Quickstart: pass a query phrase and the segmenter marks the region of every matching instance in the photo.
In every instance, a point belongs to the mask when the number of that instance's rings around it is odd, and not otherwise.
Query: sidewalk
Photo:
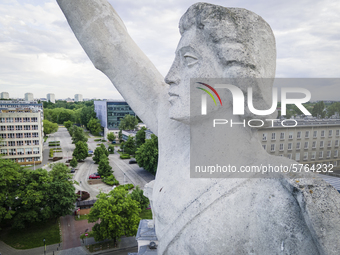
[[[0,251],[1,255],[43,255],[44,253],[44,248],[43,246],[36,248],[24,250],[15,249],[6,244],[2,241],[0,241]],[[60,248],[59,245],[60,244],[56,244],[52,245],[46,246],[46,255],[59,255],[60,249],[62,249],[62,244]],[[58,252],[57,250],[58,248]]]

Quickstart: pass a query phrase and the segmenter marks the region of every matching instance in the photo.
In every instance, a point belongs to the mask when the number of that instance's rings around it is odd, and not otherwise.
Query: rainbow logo
[[[222,107],[222,102],[220,97],[216,90],[211,86],[207,84],[200,82],[196,82],[198,83],[205,86],[211,90],[217,97],[218,98],[221,105]],[[213,100],[216,106],[217,106],[217,103],[212,93],[206,89],[200,87],[196,87],[199,89],[204,91],[208,94],[210,95],[210,96]]]

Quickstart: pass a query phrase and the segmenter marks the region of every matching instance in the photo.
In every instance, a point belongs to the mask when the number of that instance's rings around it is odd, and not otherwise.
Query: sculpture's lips
[[[171,93],[170,91],[169,93],[168,93],[170,97],[169,97],[168,101],[171,103],[176,100],[179,96],[179,95]]]

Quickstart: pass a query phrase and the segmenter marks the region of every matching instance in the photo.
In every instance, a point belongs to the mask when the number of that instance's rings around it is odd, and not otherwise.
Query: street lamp
[[[44,254],[46,254],[46,247],[45,238],[43,239],[44,245]]]

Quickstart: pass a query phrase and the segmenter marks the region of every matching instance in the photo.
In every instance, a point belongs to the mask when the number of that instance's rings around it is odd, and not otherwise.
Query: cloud
[[[33,93],[35,97],[46,97],[46,93],[55,93],[57,98],[73,97],[75,93],[81,93],[86,98],[120,98],[119,94],[107,78],[100,72],[94,68],[73,34],[56,2],[51,0],[3,0],[0,4],[0,28],[1,32],[0,43],[0,91],[8,91],[11,97],[23,97],[24,93],[29,91]],[[273,1],[261,0],[257,1],[239,0],[231,0],[227,2],[221,0],[209,1],[215,4],[246,8],[262,16],[270,25],[276,37],[277,49],[277,77],[339,77],[340,65],[338,59],[340,48],[339,37],[340,21],[339,17],[340,9],[340,3],[328,0],[320,1],[293,0],[281,1]],[[174,53],[180,37],[178,29],[178,23],[181,16],[194,1],[186,0],[157,1],[153,0],[138,1],[134,0],[109,0],[123,20],[131,36],[164,76],[169,69],[174,58]]]

